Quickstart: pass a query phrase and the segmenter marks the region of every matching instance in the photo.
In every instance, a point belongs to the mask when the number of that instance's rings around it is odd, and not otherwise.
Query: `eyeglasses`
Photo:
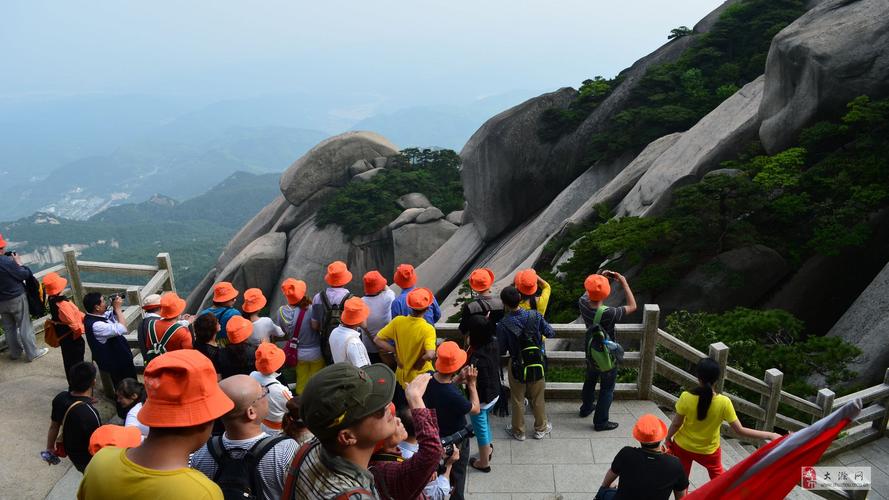
[[[268,396],[271,390],[267,387],[262,387],[262,394],[250,403],[247,407],[252,406],[262,399]]]

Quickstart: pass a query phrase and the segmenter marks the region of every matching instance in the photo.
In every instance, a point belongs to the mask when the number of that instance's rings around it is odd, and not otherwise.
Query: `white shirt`
[[[293,397],[288,388],[282,384],[277,379],[280,373],[274,373],[266,375],[258,371],[253,371],[250,375],[264,387],[269,385],[269,393],[268,397],[269,407],[269,412],[266,419],[272,422],[282,422],[283,416],[287,413],[286,402]],[[281,430],[270,428],[261,423],[261,429],[270,435],[280,434]]]
[[[375,353],[379,352],[378,346],[374,344],[373,339],[379,331],[392,320],[391,305],[395,298],[395,293],[387,286],[383,291],[376,295],[372,296],[365,296],[361,299],[368,305],[370,312],[367,321],[367,334],[362,336],[362,341],[369,353]]]
[[[113,310],[108,310],[103,315],[91,314],[90,315],[103,318],[106,320],[93,323],[93,333],[96,339],[99,343],[104,344],[111,338],[120,335],[124,335],[128,333],[127,327],[124,325],[118,322]]]
[[[268,317],[261,317],[253,322],[253,330],[251,336],[248,340],[249,343],[256,346],[265,341],[269,341],[272,336],[277,337],[285,337],[285,332]]]
[[[140,402],[128,411],[125,421],[125,426],[134,426],[139,428],[141,434],[143,439],[148,435],[149,428],[143,424],[138,420],[138,414],[144,404]]]
[[[361,367],[371,364],[365,347],[361,340],[361,334],[357,331],[340,324],[331,332],[329,340],[333,362],[348,362],[354,366]]]

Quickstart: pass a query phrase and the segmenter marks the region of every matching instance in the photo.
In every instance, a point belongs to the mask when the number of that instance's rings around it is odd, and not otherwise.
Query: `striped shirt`
[[[330,500],[346,492],[364,489],[372,494],[357,492],[349,495],[348,500],[374,500],[381,498],[375,486],[373,475],[366,469],[360,468],[356,465],[341,457],[329,454],[316,438],[303,446],[312,446],[311,450],[307,453],[297,472],[294,491],[291,498],[302,500]]]
[[[277,500],[282,496],[284,482],[289,465],[298,447],[297,443],[291,439],[286,439],[279,442],[263,456],[258,465],[259,476],[262,480],[264,492],[264,498],[268,500]],[[192,455],[189,462],[190,467],[200,471],[212,480],[217,472],[218,466],[205,444]],[[267,436],[264,432],[256,437],[244,440],[231,440],[224,433],[222,439],[223,447],[230,452],[235,459],[239,458],[259,440]]]

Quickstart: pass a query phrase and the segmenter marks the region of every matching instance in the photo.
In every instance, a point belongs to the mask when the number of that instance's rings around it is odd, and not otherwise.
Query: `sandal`
[[[493,456],[494,448],[493,443],[491,443],[488,445],[492,448],[491,449],[489,456],[489,462],[492,460]]]
[[[486,473],[490,473],[491,469],[490,465],[486,467],[478,467],[474,464],[477,462],[477,458],[473,457],[469,460],[469,465],[473,468],[481,472]]]

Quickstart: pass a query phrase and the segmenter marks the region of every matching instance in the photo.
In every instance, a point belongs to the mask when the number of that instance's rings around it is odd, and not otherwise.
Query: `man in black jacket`
[[[10,251],[8,256],[6,250],[7,244],[0,233],[0,322],[6,337],[11,360],[19,359],[24,351],[26,358],[29,362],[41,357],[48,352],[47,348],[37,349],[35,335],[32,327],[24,283],[31,275],[30,269],[22,265],[22,259],[15,253]]]

